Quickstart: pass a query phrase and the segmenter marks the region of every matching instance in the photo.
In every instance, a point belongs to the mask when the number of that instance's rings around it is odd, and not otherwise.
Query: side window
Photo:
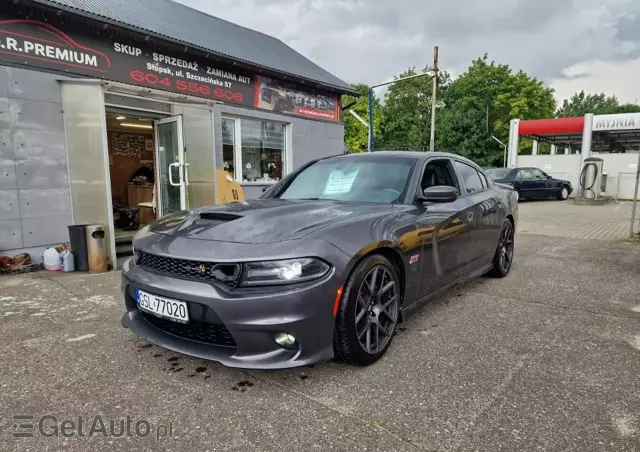
[[[480,191],[484,189],[480,176],[477,170],[473,167],[464,163],[455,160],[456,167],[464,183],[465,187],[467,193],[472,193]]]
[[[533,173],[530,169],[521,169],[519,170],[518,171],[517,178],[515,179],[520,180],[527,181],[531,180],[535,180],[535,177]]]
[[[425,169],[421,184],[421,190],[434,186],[452,186],[459,189],[449,161],[447,160],[436,160],[434,161],[429,161]]]
[[[546,174],[544,173],[539,169],[536,168],[532,170],[534,175],[536,179],[541,180],[546,180],[548,179]]]

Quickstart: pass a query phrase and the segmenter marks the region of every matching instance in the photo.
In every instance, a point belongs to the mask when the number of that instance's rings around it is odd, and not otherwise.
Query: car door
[[[416,299],[420,299],[463,276],[467,262],[466,248],[468,243],[472,240],[469,236],[473,231],[474,219],[474,206],[467,197],[459,197],[456,201],[445,203],[423,203],[418,205],[418,229],[416,233],[420,240],[421,251],[420,268],[420,282]],[[456,187],[460,194],[461,184],[453,167],[453,162],[448,158],[434,158],[427,161],[424,168],[421,184],[418,189],[422,191],[430,186],[445,185]]]
[[[548,175],[541,170],[537,168],[532,168],[532,171],[535,178],[539,185],[538,189],[538,193],[537,197],[546,198],[546,197],[555,196],[553,182],[548,176]]]
[[[500,232],[503,222],[506,216],[504,202],[498,194],[499,189],[495,187],[490,180],[482,170],[478,169],[478,173],[485,189],[481,194],[477,207],[476,216],[476,226],[479,230],[479,235],[482,241],[479,245],[482,249],[479,265],[482,265],[491,261],[494,255],[498,236]]]
[[[491,189],[484,173],[477,167],[463,160],[455,160],[455,167],[463,186],[461,197],[467,199],[473,210],[473,225],[472,232],[469,236],[468,248],[465,252],[467,264],[464,270],[468,273],[476,269],[487,261],[487,256],[492,255],[495,250],[495,242],[491,216],[496,212],[496,200],[491,195]]]
[[[521,198],[526,198],[531,199],[539,197],[540,187],[540,183],[536,180],[534,175],[531,169],[525,168],[518,169],[515,181],[516,181],[516,187],[520,192]]]

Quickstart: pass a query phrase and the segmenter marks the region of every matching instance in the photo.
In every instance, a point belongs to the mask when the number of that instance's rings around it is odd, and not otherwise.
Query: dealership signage
[[[593,119],[593,131],[612,131],[633,130],[640,129],[640,113],[630,113],[626,114],[595,115]]]
[[[73,34],[70,30],[62,30],[48,23],[31,20],[5,18],[0,15],[0,61],[64,71],[68,73],[98,78],[200,97],[233,104],[330,121],[340,121],[338,96],[312,93],[300,90],[293,84],[257,75],[203,59],[197,59],[185,54],[178,55],[152,48],[142,40],[138,43],[122,42],[106,37],[91,37]]]

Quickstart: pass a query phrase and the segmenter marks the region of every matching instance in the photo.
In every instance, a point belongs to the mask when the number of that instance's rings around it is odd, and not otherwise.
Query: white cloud
[[[420,68],[431,63],[433,45],[440,45],[441,67],[455,74],[461,74],[473,59],[487,53],[492,59],[526,71],[558,89],[558,98],[563,99],[575,88],[618,95],[622,99],[636,99],[637,59],[640,55],[640,0],[393,0],[178,0],[183,3],[229,21],[275,36],[337,76],[348,82],[380,83],[413,66]],[[567,71],[588,71],[589,78],[567,78]]]
[[[580,63],[567,68],[564,72],[565,77],[557,78],[551,81],[550,86],[555,89],[557,100],[568,99],[574,93],[583,90],[588,93],[595,94],[602,92],[609,94],[615,94],[622,103],[640,103],[640,83],[636,80],[640,72],[640,58],[634,60],[607,62],[599,60]]]

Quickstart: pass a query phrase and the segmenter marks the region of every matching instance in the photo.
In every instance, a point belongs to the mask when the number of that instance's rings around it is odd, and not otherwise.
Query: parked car
[[[461,157],[443,153],[381,152],[343,155],[312,161],[270,188],[258,199],[184,211],[163,217],[142,230],[134,237],[134,257],[126,263],[121,276],[126,309],[121,324],[154,344],[189,355],[218,361],[233,367],[273,369],[307,365],[336,356],[349,363],[368,365],[379,359],[391,345],[397,325],[421,308],[428,300],[460,282],[490,272],[497,277],[505,277],[510,271],[514,254],[514,232],[517,222],[517,200],[513,189],[496,186],[475,163]]]
[[[568,181],[554,178],[538,168],[497,168],[486,170],[487,175],[495,182],[502,185],[512,186],[516,191],[520,199],[535,199],[554,198],[560,200],[566,200],[573,191],[572,184]]]

